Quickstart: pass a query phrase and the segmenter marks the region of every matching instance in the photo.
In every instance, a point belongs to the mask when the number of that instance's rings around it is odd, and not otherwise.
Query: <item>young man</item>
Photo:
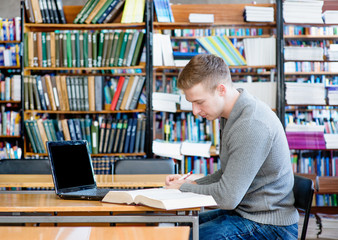
[[[222,59],[213,55],[201,54],[192,58],[178,77],[178,87],[184,91],[187,100],[192,103],[194,115],[199,115],[209,120],[220,118],[221,132],[220,151],[221,169],[213,174],[192,182],[188,180],[179,180],[180,175],[171,175],[166,177],[166,187],[203,194],[212,195],[218,204],[219,209],[205,212],[200,214],[200,239],[297,239],[298,229],[298,213],[294,206],[293,185],[293,176],[288,145],[283,127],[275,113],[265,104],[251,95],[246,90],[234,88],[228,67]]]

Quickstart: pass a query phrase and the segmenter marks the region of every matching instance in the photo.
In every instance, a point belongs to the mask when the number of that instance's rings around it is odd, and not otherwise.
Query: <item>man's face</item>
[[[201,82],[191,88],[184,91],[187,100],[192,103],[193,113],[194,115],[198,115],[209,120],[213,120],[221,116],[224,108],[224,99],[219,92],[218,89],[211,91],[205,87]]]

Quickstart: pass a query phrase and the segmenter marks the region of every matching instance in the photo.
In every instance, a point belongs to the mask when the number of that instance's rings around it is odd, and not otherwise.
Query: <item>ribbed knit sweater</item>
[[[240,94],[232,110],[228,119],[221,118],[221,138],[220,153],[221,169],[212,174],[197,180],[195,184],[184,183],[180,188],[181,191],[188,191],[203,194],[212,195],[218,204],[219,208],[231,210],[233,209],[243,217],[258,223],[285,226],[298,222],[299,215],[294,206],[294,198],[292,190],[294,181],[290,158],[290,154],[284,130],[276,114],[264,103],[249,94],[246,90],[238,89]]]

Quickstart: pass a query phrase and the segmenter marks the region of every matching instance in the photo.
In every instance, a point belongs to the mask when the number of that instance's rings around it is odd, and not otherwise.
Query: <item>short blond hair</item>
[[[195,85],[201,83],[207,88],[212,91],[215,90],[219,83],[223,83],[232,86],[232,82],[230,73],[229,69],[227,65],[222,58],[209,54],[200,54],[193,57],[178,76],[178,87],[181,89],[189,89]]]

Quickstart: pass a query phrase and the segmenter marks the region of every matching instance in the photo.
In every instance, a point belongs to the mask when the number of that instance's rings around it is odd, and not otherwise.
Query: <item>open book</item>
[[[169,210],[178,209],[199,207],[208,206],[214,206],[218,204],[215,201],[212,196],[199,194],[188,192],[182,192],[176,189],[152,188],[154,189],[147,189],[127,191],[109,191],[103,199],[102,202],[116,203],[137,204],[141,204],[146,205],[152,207],[164,209]]]

